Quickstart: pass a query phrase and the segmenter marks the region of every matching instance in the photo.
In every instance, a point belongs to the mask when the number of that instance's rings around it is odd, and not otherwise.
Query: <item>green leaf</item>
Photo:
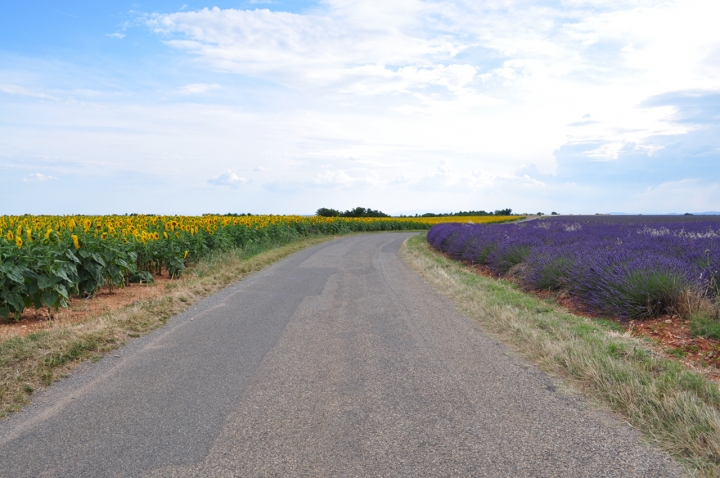
[[[12,306],[14,312],[21,312],[25,309],[25,304],[23,298],[20,294],[14,293],[8,293],[4,298],[9,305]]]
[[[48,307],[55,307],[59,305],[59,295],[56,291],[51,289],[52,290],[47,290],[43,291],[42,296],[42,303]]]
[[[95,261],[103,266],[107,265],[105,263],[105,262],[100,254],[96,253],[92,253],[92,257]]]
[[[26,281],[25,280],[21,272],[17,267],[14,267],[8,271],[7,276],[9,278],[14,282],[19,283],[17,284],[22,284]]]
[[[64,280],[69,283],[73,282],[69,277],[64,269],[65,268],[59,268],[53,272],[58,276],[56,277],[58,277]]]
[[[49,277],[43,274],[39,275],[38,274],[37,283],[38,287],[41,289],[46,289],[52,286],[58,282],[58,278],[56,277]]]
[[[69,299],[69,295],[66,287],[62,284],[55,284],[53,288],[57,293],[65,299]]]
[[[71,250],[67,250],[65,253],[65,256],[73,262],[77,264],[81,263],[80,262],[80,261]]]

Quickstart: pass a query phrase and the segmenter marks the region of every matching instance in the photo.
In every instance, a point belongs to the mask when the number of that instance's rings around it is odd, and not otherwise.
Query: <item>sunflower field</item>
[[[0,317],[7,319],[12,316],[18,319],[26,307],[53,308],[66,307],[71,295],[91,296],[104,286],[112,288],[153,279],[151,273],[160,274],[166,272],[171,276],[181,275],[186,266],[212,251],[246,247],[249,243],[283,244],[304,236],[319,234],[339,234],[352,232],[427,229],[439,222],[450,222],[452,218],[333,218],[313,216],[166,216],[144,215],[120,216],[0,216]],[[504,222],[518,217],[485,216],[461,218],[462,222]]]

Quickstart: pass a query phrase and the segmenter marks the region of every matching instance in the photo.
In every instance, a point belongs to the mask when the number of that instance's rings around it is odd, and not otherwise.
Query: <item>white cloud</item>
[[[602,145],[595,149],[589,151],[584,154],[587,156],[593,158],[604,160],[613,160],[618,158],[620,151],[624,149],[627,143],[621,142],[610,142]]]
[[[364,168],[353,168],[345,170],[328,170],[316,175],[312,181],[312,184],[327,187],[350,187],[359,185],[370,186],[375,186],[381,184],[380,175],[375,171]]]
[[[106,34],[106,36],[119,39],[122,39],[126,37],[126,34],[118,32],[114,32],[116,33]]]
[[[185,95],[198,94],[202,94],[212,90],[221,88],[219,84],[210,84],[198,83],[196,84],[190,84],[180,88],[179,93]]]
[[[25,182],[44,182],[50,180],[56,180],[57,178],[49,175],[45,175],[40,173],[35,173],[30,175],[23,178],[24,183]]]
[[[224,173],[216,177],[210,179],[207,183],[218,186],[228,186],[232,188],[237,188],[242,185],[248,183],[248,181],[246,178],[240,177],[236,174],[229,170]]]
[[[150,16],[145,21],[155,32],[175,37],[166,41],[169,45],[193,54],[215,68],[270,78],[281,83],[300,88],[327,87],[355,93],[399,91],[411,87],[440,84],[450,87],[462,86],[476,74],[473,66],[455,64],[451,59],[468,46],[461,41],[441,33],[409,34],[397,29],[397,19],[385,24],[379,17],[367,24],[353,10],[347,11],[343,6],[332,6],[331,11],[323,14],[298,14],[265,10],[222,10],[217,8]]]
[[[0,92],[12,95],[50,99],[57,100],[57,98],[49,94],[42,92],[33,91],[33,90],[19,85],[9,84],[0,84]]]

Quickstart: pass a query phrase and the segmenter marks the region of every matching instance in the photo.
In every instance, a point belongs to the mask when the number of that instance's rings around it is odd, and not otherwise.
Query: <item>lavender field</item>
[[[435,226],[428,232],[427,239],[432,246],[455,259],[486,265],[496,274],[512,276],[528,289],[566,291],[588,312],[630,319],[639,319],[671,314],[686,316],[699,313],[717,315],[720,292],[720,220],[716,217],[684,217],[605,216],[601,217],[556,218],[516,224],[491,225],[441,224]]]

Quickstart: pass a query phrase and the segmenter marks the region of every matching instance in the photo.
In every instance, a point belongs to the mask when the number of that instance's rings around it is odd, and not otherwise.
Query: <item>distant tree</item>
[[[542,216],[545,214],[541,212],[538,212],[537,214],[538,216]]]
[[[451,216],[484,216],[492,214],[482,210],[478,211],[461,211],[457,213],[451,213],[447,215]]]
[[[369,208],[357,207],[356,208],[346,211],[340,214],[340,216],[345,217],[388,217],[390,216],[378,210],[374,210]]]
[[[463,211],[447,213],[426,213],[419,216],[422,217],[441,217],[464,216],[484,216],[491,215],[495,214],[491,212],[487,212],[483,210],[477,211]],[[496,213],[500,212],[503,215],[510,215],[511,209],[503,209],[505,210],[496,211]]]
[[[358,207],[342,212],[338,210],[326,208],[321,208],[317,210],[316,215],[327,217],[391,217],[381,211],[368,208]],[[507,216],[512,215],[512,209],[508,208],[489,212],[482,210],[463,211],[447,213],[433,213],[415,214],[414,217],[438,217],[461,216],[486,216],[490,215]],[[413,217],[411,216],[399,216],[402,217]]]
[[[558,213],[553,211],[552,213],[551,211],[551,215],[560,215]]]
[[[327,208],[321,208],[316,211],[316,215],[326,217],[391,217],[379,210],[374,210],[370,208],[357,207],[343,212],[338,210]]]
[[[349,210],[346,211],[342,213],[341,214],[342,217],[352,217],[356,218],[361,217],[366,217],[367,211],[365,208],[361,207],[356,207],[356,208]]]
[[[691,216],[694,214],[690,213],[686,213],[683,215],[687,216]]]
[[[318,216],[327,217],[338,217],[341,215],[340,211],[334,209],[324,208],[319,208],[316,212],[317,217]]]

